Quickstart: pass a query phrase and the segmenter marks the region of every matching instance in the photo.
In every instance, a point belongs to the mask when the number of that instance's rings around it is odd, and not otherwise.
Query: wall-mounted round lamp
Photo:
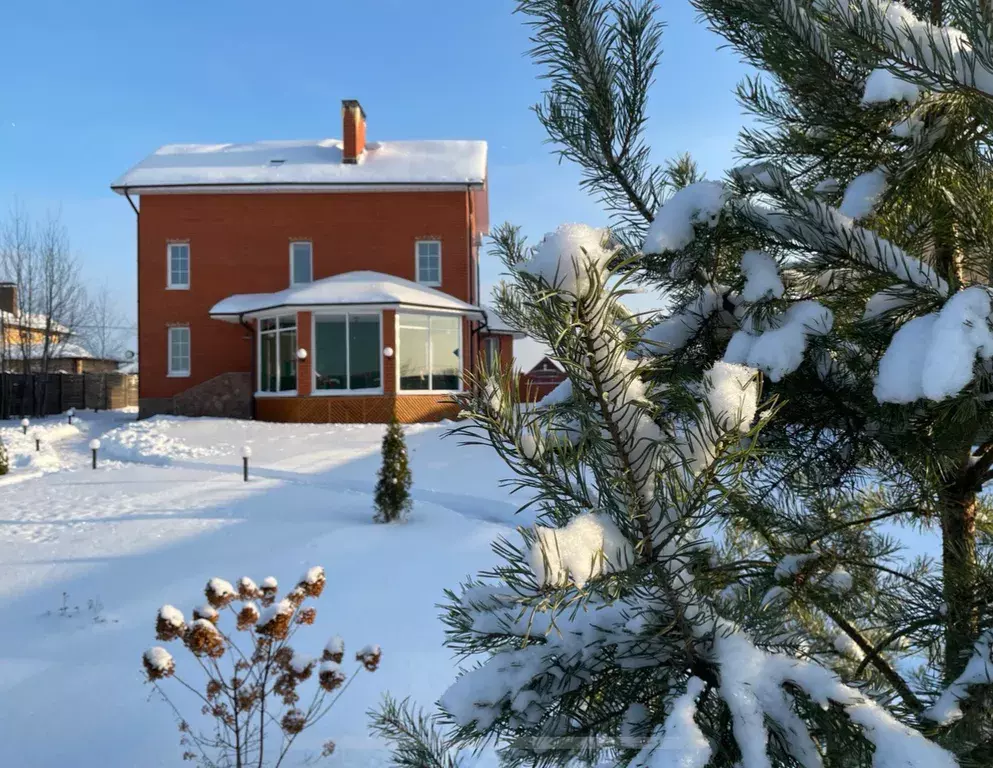
[[[394,355],[394,351],[392,347],[386,346],[383,350],[383,354],[385,358],[390,358]]]
[[[296,354],[299,360],[303,360],[306,359],[308,354],[306,349],[302,348],[299,348]]]

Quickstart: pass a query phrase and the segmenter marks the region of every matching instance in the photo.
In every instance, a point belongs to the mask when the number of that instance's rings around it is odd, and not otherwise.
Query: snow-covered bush
[[[163,605],[156,614],[155,639],[167,643],[178,641],[189,654],[186,665],[163,646],[150,647],[141,657],[147,681],[156,688],[178,719],[183,757],[205,766],[280,766],[299,734],[322,719],[351,681],[343,671],[344,643],[340,637],[331,637],[320,656],[303,654],[291,645],[300,627],[314,624],[317,609],[303,603],[320,597],[327,583],[323,567],[316,566],[308,570],[283,599],[278,600],[276,579],[267,577],[260,588],[250,577],[243,577],[236,588],[225,579],[211,578],[204,588],[207,603],[194,609],[190,621],[173,605]],[[357,666],[375,672],[381,660],[380,646],[367,646],[356,654]],[[202,727],[181,711],[184,705],[195,704],[205,723]],[[173,695],[168,694],[163,682],[172,678],[178,685]],[[330,740],[322,747],[322,756],[330,755],[335,745]]]
[[[375,490],[374,501],[376,512],[374,518],[376,522],[386,523],[403,519],[409,513],[412,503],[410,492],[412,481],[403,429],[394,415],[385,431],[381,447],[382,461]]]
[[[0,440],[0,476],[7,474],[9,470],[9,460],[7,450],[1,437]]]

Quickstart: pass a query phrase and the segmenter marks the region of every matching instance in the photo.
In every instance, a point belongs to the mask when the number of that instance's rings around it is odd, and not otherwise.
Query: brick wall
[[[279,291],[289,286],[289,243],[294,240],[311,240],[315,280],[354,270],[376,270],[415,280],[415,240],[437,239],[442,241],[442,292],[470,301],[469,202],[466,191],[446,192],[376,192],[317,194],[148,195],[141,198],[139,225],[139,348],[141,359],[140,397],[149,401],[169,398],[226,372],[250,369],[253,334],[238,324],[211,319],[207,313],[212,305],[231,294]],[[191,376],[180,378],[167,377],[167,328],[172,325],[189,325],[191,338]],[[180,241],[190,244],[190,290],[166,290],[167,243]]]

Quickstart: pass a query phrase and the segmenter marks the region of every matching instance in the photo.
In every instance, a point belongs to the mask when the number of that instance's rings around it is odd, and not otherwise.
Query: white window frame
[[[436,239],[424,239],[415,241],[415,282],[426,286],[437,287],[442,286],[442,244],[440,240]],[[422,244],[426,245],[431,244],[437,244],[438,248],[438,281],[421,281],[421,254],[420,249]]]
[[[290,242],[289,247],[289,283],[291,287],[301,285],[306,285],[314,281],[313,260],[313,242],[310,240],[295,240]],[[310,279],[307,281],[295,281],[294,266],[294,246],[305,244],[309,246],[309,263]]]
[[[501,342],[499,337],[495,335],[484,336],[482,341],[483,345],[483,365],[486,373],[491,375],[496,373],[499,369],[501,364]],[[491,345],[495,346],[495,367],[490,369],[489,353],[488,348]]]
[[[169,326],[167,333],[167,376],[171,378],[185,378],[191,376],[192,351],[191,334],[189,325]],[[173,337],[174,333],[179,331],[185,331],[186,335],[187,357],[187,365],[185,370],[174,368],[173,351]]]
[[[409,311],[404,311],[399,307],[395,314],[394,338],[396,347],[394,357],[396,361],[395,367],[395,386],[394,391],[399,395],[444,395],[463,391],[465,370],[464,361],[464,320],[462,315],[455,315],[448,313]],[[436,317],[457,317],[459,359],[458,387],[454,389],[443,389],[407,390],[401,389],[400,383],[401,375],[399,362],[400,348],[400,314],[423,316],[429,318],[428,338],[429,342],[428,353],[428,360],[430,365],[432,349],[430,319]],[[433,373],[429,372],[429,383],[433,383]]]
[[[308,352],[311,362],[311,395],[316,396],[346,396],[383,394],[384,371],[383,358],[383,311],[360,311],[338,312],[331,311],[312,314],[311,341],[311,348]],[[348,331],[349,318],[353,315],[358,316],[379,316],[379,340],[378,355],[381,386],[377,388],[350,389],[350,335]],[[319,319],[342,318],[346,321],[345,343],[346,365],[346,379],[349,388],[335,390],[321,389],[317,388],[316,325]]]
[[[166,273],[167,281],[167,290],[189,290],[191,279],[191,251],[189,241],[171,241],[167,243]],[[173,283],[172,257],[173,258],[172,252],[174,247],[185,247],[186,251],[186,283]]]
[[[256,350],[257,372],[255,397],[288,397],[297,396],[298,389],[279,391],[281,372],[279,366],[279,333],[281,329],[279,322],[280,318],[293,316],[295,321],[294,329],[297,337],[297,349],[299,349],[299,314],[295,312],[284,311],[277,313],[269,314],[256,318]],[[261,387],[262,381],[262,340],[264,335],[276,335],[276,391],[263,391]],[[263,332],[261,323],[265,320],[275,320],[275,328]],[[297,382],[299,388],[300,361],[298,357],[296,361],[297,369]]]

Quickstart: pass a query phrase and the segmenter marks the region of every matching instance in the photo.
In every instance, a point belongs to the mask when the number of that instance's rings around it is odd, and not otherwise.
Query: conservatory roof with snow
[[[369,142],[355,164],[343,162],[343,142],[337,139],[266,141],[238,144],[174,144],[161,147],[118,178],[110,187],[117,192],[216,191],[225,187],[249,192],[252,188],[300,190],[356,186],[430,186],[449,185],[482,187],[486,178],[487,143],[479,140],[432,140]]]
[[[442,292],[399,277],[372,271],[354,271],[295,286],[273,293],[233,295],[217,303],[210,311],[211,317],[233,322],[279,311],[306,311],[317,308],[343,307],[362,308],[405,308],[465,315],[480,318],[484,316],[482,309]]]

